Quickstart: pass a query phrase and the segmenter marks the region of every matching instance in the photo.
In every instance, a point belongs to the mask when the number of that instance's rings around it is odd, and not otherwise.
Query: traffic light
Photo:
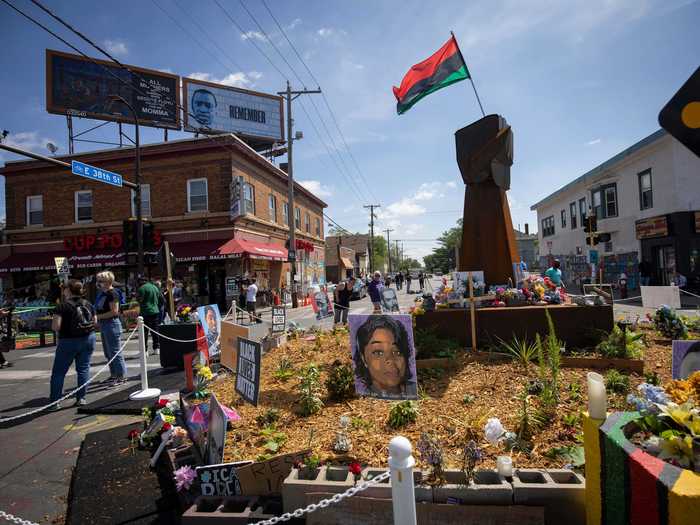
[[[149,221],[143,220],[143,243],[144,251],[148,251],[152,252],[160,247],[161,241],[160,233],[156,231],[153,223]],[[137,239],[137,221],[134,219],[128,219],[123,221],[123,227],[124,247],[127,252],[135,252],[138,250]]]
[[[699,66],[686,82],[663,108],[658,116],[659,124],[696,155],[700,157],[700,68]]]
[[[593,215],[592,216],[583,218],[584,232],[588,233],[597,232],[597,216]]]
[[[123,231],[124,245],[126,252],[137,252],[137,238],[136,219],[128,219],[123,221]]]
[[[144,251],[152,251],[156,249],[154,237],[154,227],[153,223],[147,221],[143,221],[143,241]]]
[[[598,235],[588,235],[590,236],[586,236],[586,244],[590,246],[594,246],[600,243],[600,236]]]

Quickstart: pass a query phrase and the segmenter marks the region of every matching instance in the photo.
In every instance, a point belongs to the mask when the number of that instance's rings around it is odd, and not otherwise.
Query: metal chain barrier
[[[19,415],[0,419],[0,423],[3,423],[23,418],[43,411],[57,404],[71,396],[80,389],[85,387],[89,384],[105,370],[106,370],[113,360],[123,351],[130,340],[136,332],[135,328],[128,336],[121,347],[108,362],[83,384],[57,400],[50,403],[49,404]]]
[[[679,288],[679,291],[688,295],[698,298],[700,298],[700,295],[697,295],[687,291]]]
[[[363,482],[356,486],[349,489],[343,493],[336,494],[330,498],[322,500],[320,502],[311,504],[302,509],[297,509],[290,513],[285,513],[278,517],[274,517],[267,520],[257,522],[253,525],[273,525],[280,522],[287,521],[293,518],[301,518],[304,514],[311,513],[319,509],[326,508],[332,504],[336,504],[345,498],[349,498],[362,491],[372,486],[380,483],[387,479],[391,476],[391,471],[389,470],[368,481]]]
[[[13,515],[0,510],[0,517],[7,521],[15,523],[22,525],[39,525],[37,523],[17,517]]]

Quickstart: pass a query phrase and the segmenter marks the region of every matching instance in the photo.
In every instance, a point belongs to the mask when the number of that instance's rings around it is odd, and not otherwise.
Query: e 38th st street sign
[[[123,180],[121,175],[98,168],[72,159],[71,164],[72,173],[76,175],[82,176],[87,178],[119,187],[123,187]]]

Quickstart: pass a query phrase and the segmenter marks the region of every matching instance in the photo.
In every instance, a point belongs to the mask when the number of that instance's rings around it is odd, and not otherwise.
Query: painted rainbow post
[[[586,414],[584,420],[584,444],[586,459],[586,491],[587,525],[647,524],[662,525],[697,525],[700,514],[700,474],[674,466],[646,453],[631,443],[625,435],[625,426],[640,416],[638,412],[617,412],[611,414],[605,420],[593,419]]]

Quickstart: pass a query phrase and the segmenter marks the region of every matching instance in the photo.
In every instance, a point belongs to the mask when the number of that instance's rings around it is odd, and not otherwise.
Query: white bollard
[[[138,342],[140,357],[141,390],[133,392],[129,397],[133,400],[142,400],[155,398],[161,395],[161,390],[156,388],[149,388],[147,373],[147,366],[146,345],[143,322],[143,317],[139,316],[137,319]]]
[[[390,441],[388,462],[391,472],[392,496],[394,525],[416,525],[416,512],[413,470],[415,460],[412,455],[412,446],[409,440],[402,436],[396,436]]]

